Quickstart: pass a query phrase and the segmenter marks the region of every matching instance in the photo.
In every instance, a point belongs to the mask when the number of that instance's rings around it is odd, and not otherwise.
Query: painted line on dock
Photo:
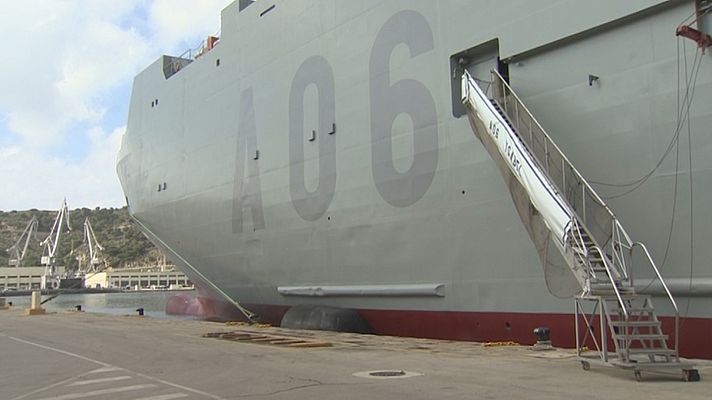
[[[89,391],[88,392],[72,393],[51,397],[43,398],[38,400],[70,400],[104,395],[124,392],[145,389],[158,387],[154,384],[145,384],[143,385],[136,385],[120,387],[105,389]]]
[[[104,367],[112,367],[111,364],[106,363],[83,356],[78,354],[44,345],[32,342],[11,336],[5,336],[12,340],[23,343],[33,346],[63,354],[69,356],[77,358],[100,365]]]
[[[124,380],[131,379],[131,376],[118,376],[114,377],[100,378],[95,379],[80,381],[76,381],[70,384],[66,385],[67,387],[88,385],[107,382],[111,382]]]
[[[167,394],[148,397],[144,397],[133,400],[168,400],[180,398],[189,396],[187,395],[189,394],[181,393],[175,393],[171,394]]]
[[[114,366],[110,366],[108,367],[104,367],[87,372],[85,375],[94,374],[104,373],[118,371],[125,371],[125,369],[118,367]]]
[[[39,393],[61,386],[65,384],[76,380],[82,377],[87,374],[80,374],[82,375],[75,376],[47,386],[39,388],[19,396],[13,398],[12,400],[20,400]]]
[[[142,374],[137,372],[132,372],[137,375],[144,378],[170,386],[197,394],[216,400],[229,400],[218,396],[212,394],[195,389],[167,381],[157,378]]]
[[[216,400],[227,400],[225,398],[202,391],[147,375],[116,366],[100,361],[74,353],[33,342],[0,333],[0,335],[15,341],[72,357],[100,365],[104,367],[97,370],[90,371],[89,373],[94,373],[115,370],[119,369],[143,378],[169,386],[196,394]],[[47,389],[71,382],[87,374],[83,374],[69,379],[64,380],[58,383],[31,392],[14,398],[13,400],[18,400]],[[59,400],[61,399],[49,398],[48,399]]]

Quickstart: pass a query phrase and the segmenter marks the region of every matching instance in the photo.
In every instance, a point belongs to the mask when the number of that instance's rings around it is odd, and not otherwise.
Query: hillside
[[[95,209],[82,208],[71,210],[69,219],[71,232],[64,230],[57,253],[58,265],[74,266],[77,262],[71,252],[74,248],[76,255],[87,247],[83,242],[83,225],[85,218],[89,218],[98,242],[104,247],[104,256],[107,261],[107,265],[116,268],[136,266],[155,265],[162,256],[159,250],[149,242],[132,222],[125,207],[121,208]],[[31,240],[27,254],[23,262],[23,266],[39,265],[42,252],[39,243],[46,238],[56,217],[56,211],[33,210],[0,212],[0,266],[7,266],[9,255],[5,250],[11,247],[19,237],[33,215],[38,219],[38,231]]]

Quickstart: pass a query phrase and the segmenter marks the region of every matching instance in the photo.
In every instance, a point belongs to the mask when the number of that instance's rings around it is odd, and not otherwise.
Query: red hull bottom
[[[552,344],[557,347],[575,348],[574,323],[574,314],[541,313],[431,311],[359,309],[358,311],[369,324],[375,334],[425,338],[485,342],[510,341],[530,345],[536,341],[533,331],[536,327],[545,326],[550,328]],[[712,318],[689,318],[681,318],[680,327],[680,353],[682,357],[712,359]],[[244,316],[232,305],[203,297],[192,299],[193,303],[186,302],[186,295],[178,295],[182,298],[172,304],[170,299],[166,308],[167,313],[195,315],[210,319],[231,320],[244,320]],[[260,316],[260,322],[278,325],[290,306],[246,304],[247,308]],[[674,317],[661,317],[664,332],[672,333],[674,329]],[[588,347],[593,349],[593,343],[587,343]],[[675,341],[671,334],[670,343]],[[180,312],[179,308],[184,308],[184,312]],[[597,321],[594,326],[599,327]]]

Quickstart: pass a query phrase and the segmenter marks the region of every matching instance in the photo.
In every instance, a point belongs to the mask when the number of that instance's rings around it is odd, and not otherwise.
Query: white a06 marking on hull
[[[433,31],[423,15],[411,10],[402,10],[388,19],[377,34],[370,54],[369,69],[371,148],[371,164],[374,183],[383,200],[396,207],[408,207],[422,198],[432,183],[438,162],[438,132],[435,102],[432,95],[425,85],[413,78],[390,82],[389,68],[391,55],[395,47],[402,44],[408,47],[412,59],[434,49]],[[307,222],[317,220],[327,211],[335,194],[337,174],[336,167],[336,135],[330,135],[319,142],[318,186],[312,193],[306,188],[304,169],[304,92],[309,85],[315,85],[318,95],[318,120],[319,132],[329,132],[334,128],[336,111],[334,73],[327,59],[320,56],[313,56],[306,59],[298,69],[293,79],[289,96],[289,181],[291,201],[298,215]],[[252,213],[253,231],[265,229],[257,148],[257,133],[252,87],[241,93],[233,200],[233,233],[242,233],[244,228],[244,212]],[[399,114],[409,115],[413,126],[413,161],[407,171],[401,173],[394,167],[393,152],[392,127]]]

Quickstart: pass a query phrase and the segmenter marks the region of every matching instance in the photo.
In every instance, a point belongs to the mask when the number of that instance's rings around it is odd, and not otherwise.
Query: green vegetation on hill
[[[126,207],[121,208],[99,208],[93,209],[83,208],[71,210],[69,217],[71,232],[67,232],[65,226],[56,256],[59,265],[73,266],[77,263],[75,256],[85,250],[83,226],[85,218],[88,217],[98,241],[104,248],[104,255],[108,266],[118,268],[136,266],[155,265],[161,256],[159,250],[148,241],[131,220]],[[31,240],[27,254],[23,262],[23,266],[40,265],[40,259],[43,249],[38,244],[47,237],[56,217],[57,211],[32,210],[0,212],[0,266],[7,266],[9,255],[6,251],[15,243],[33,216],[38,219],[38,231]],[[73,248],[76,254],[71,254]]]

